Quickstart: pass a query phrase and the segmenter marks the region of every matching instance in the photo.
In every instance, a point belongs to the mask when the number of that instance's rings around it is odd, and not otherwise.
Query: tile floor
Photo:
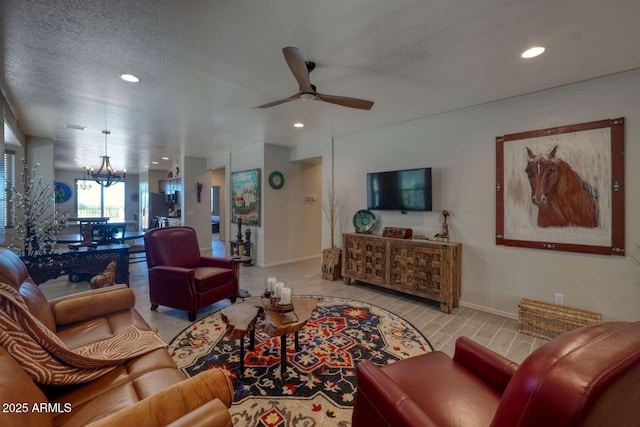
[[[441,313],[437,304],[419,298],[356,282],[348,286],[339,281],[322,280],[320,270],[321,258],[270,267],[241,266],[241,287],[247,289],[253,296],[263,292],[265,278],[276,277],[291,287],[296,295],[321,295],[345,297],[367,302],[387,309],[399,315],[419,329],[429,340],[435,349],[453,355],[455,340],[461,336],[466,336],[518,363],[546,341],[517,332],[517,321],[507,318],[465,307],[456,308],[452,314]],[[151,311],[148,294],[147,269],[145,262],[130,264],[130,285],[137,295],[136,307],[143,317],[154,327],[158,328],[160,335],[168,342],[181,331],[190,325],[186,312],[160,306],[157,311]],[[64,277],[40,286],[49,298],[88,289],[88,282],[69,283]],[[198,312],[199,319],[228,305],[229,300],[224,300]],[[224,242],[215,239],[212,243],[212,254],[225,255]]]

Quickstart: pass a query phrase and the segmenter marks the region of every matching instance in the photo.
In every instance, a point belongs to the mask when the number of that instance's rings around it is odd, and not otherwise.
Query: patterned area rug
[[[356,387],[356,364],[362,360],[370,360],[379,365],[385,365],[409,357],[431,351],[431,345],[425,337],[407,321],[382,308],[358,301],[334,297],[314,297],[320,301],[311,319],[299,332],[300,352],[295,352],[292,338],[288,339],[287,358],[289,362],[284,381],[280,373],[280,339],[261,333],[258,322],[254,351],[248,349],[248,335],[245,344],[245,374],[243,379],[238,378],[239,360],[239,341],[226,339],[224,335],[226,326],[218,312],[196,322],[176,336],[169,346],[169,350],[180,369],[189,377],[203,370],[219,367],[226,370],[232,377],[235,390],[234,403],[231,408],[234,426],[279,427],[350,426]]]

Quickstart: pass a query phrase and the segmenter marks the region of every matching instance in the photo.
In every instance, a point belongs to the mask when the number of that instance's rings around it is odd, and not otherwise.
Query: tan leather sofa
[[[93,381],[75,386],[49,387],[37,385],[9,353],[0,347],[0,426],[133,426],[137,427],[166,425],[177,426],[232,426],[229,410],[233,396],[232,383],[222,370],[211,370],[188,379],[179,371],[166,349],[161,348],[133,359]],[[95,341],[104,339],[133,324],[146,331],[152,329],[134,308],[135,298],[133,291],[123,285],[94,290],[48,301],[31,279],[24,265],[17,256],[5,248],[0,248],[0,281],[19,289],[31,312],[60,338],[68,348],[74,349]]]

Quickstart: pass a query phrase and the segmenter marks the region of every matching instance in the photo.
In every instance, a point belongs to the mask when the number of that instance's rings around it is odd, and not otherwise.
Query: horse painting
[[[525,170],[531,187],[531,202],[538,207],[537,225],[544,228],[573,226],[589,228],[596,228],[599,222],[598,191],[581,178],[568,163],[556,156],[557,145],[546,155],[535,155],[527,146],[528,162]]]

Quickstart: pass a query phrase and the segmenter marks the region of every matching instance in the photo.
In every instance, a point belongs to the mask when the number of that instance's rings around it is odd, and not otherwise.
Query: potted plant
[[[51,253],[56,234],[62,229],[62,225],[55,220],[52,206],[54,202],[54,194],[50,185],[43,185],[41,176],[36,183],[34,176],[39,165],[37,163],[30,171],[26,162],[23,158],[23,170],[22,174],[23,192],[18,191],[14,186],[10,187],[8,197],[13,203],[17,212],[16,225],[15,229],[17,236],[13,237],[23,246],[11,245],[10,247],[20,251],[20,255],[27,256],[41,255]]]
[[[329,280],[338,280],[341,276],[341,270],[342,250],[340,246],[336,246],[335,241],[335,234],[338,222],[342,213],[345,200],[342,193],[334,187],[333,182],[329,181],[325,183],[324,195],[322,203],[322,207],[323,213],[327,219],[331,233],[331,247],[323,250],[322,269],[322,278]]]

